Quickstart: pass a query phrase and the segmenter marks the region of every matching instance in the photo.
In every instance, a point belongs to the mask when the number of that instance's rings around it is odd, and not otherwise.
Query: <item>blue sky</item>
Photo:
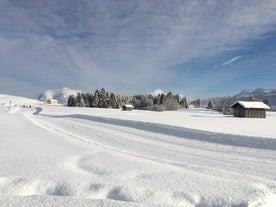
[[[66,87],[88,91],[103,87],[110,91],[127,94],[146,93],[159,88],[168,92],[180,93],[193,97],[208,97],[234,94],[246,88],[253,89],[261,87],[266,88],[276,88],[276,0],[223,1],[219,0],[194,1],[176,0],[64,0],[0,0],[0,93],[29,96],[42,92],[48,89],[56,89]]]

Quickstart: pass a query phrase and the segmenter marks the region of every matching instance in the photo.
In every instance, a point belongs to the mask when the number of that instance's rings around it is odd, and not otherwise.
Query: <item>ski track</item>
[[[276,139],[270,138],[255,137],[226,134],[216,132],[204,131],[199,130],[173,126],[153,123],[142,122],[129,120],[125,120],[110,118],[105,118],[101,117],[84,115],[73,114],[71,115],[51,116],[54,118],[71,118],[83,120],[87,120],[95,122],[103,123],[120,126],[126,126],[130,128],[145,130],[146,131],[159,133],[189,139],[202,141],[220,144],[226,145],[264,149],[276,150]]]
[[[118,153],[123,153],[131,156],[166,164],[173,166],[184,166],[187,168],[195,169],[204,171],[204,167],[200,166],[204,161],[213,162],[213,167],[216,168],[221,165],[226,165],[234,171],[236,166],[240,169],[240,165],[236,162],[242,163],[245,161],[259,164],[261,169],[268,169],[264,166],[270,165],[274,165],[276,164],[275,160],[270,160],[266,156],[266,163],[263,163],[262,159],[253,158],[241,155],[235,155],[237,147],[233,147],[233,151],[223,152],[226,148],[223,146],[217,146],[224,149],[219,152],[214,153],[212,149],[210,150],[206,149],[208,143],[201,148],[201,152],[195,151],[196,147],[198,149],[199,142],[195,141],[194,146],[178,146],[183,143],[179,142],[178,138],[161,134],[152,135],[152,133],[142,132],[139,130],[130,130],[126,127],[119,127],[108,124],[104,124],[90,121],[85,123],[75,119],[68,119],[62,121],[62,126],[66,128],[67,130],[62,129],[60,125],[57,127],[59,120],[50,118],[51,122],[56,121],[56,125],[55,126],[44,120],[39,120],[40,124],[36,123],[40,126],[46,125],[45,129],[55,131],[88,143],[95,143]],[[144,150],[149,147],[148,151],[158,150],[154,155],[146,156],[138,152],[134,154],[137,149],[137,147]],[[191,165],[180,162],[184,159],[187,160],[187,156],[194,164],[197,159],[198,165]],[[170,156],[176,158],[181,152],[185,152],[185,154],[179,157],[177,162],[170,162]],[[168,155],[162,159],[161,158],[157,159],[158,155],[160,155],[160,151]],[[259,174],[254,167],[251,173],[254,175],[263,174],[262,170]],[[86,133],[93,130],[93,135],[92,140]],[[69,129],[73,129],[74,133],[69,131]],[[229,163],[224,163],[226,158]],[[235,166],[229,166],[232,162]],[[222,160],[218,158],[222,156]],[[204,151],[204,156],[201,155]],[[205,170],[208,170],[212,165]],[[249,168],[251,164],[246,167]],[[274,173],[270,176],[273,177]],[[118,147],[114,147],[115,144]],[[77,131],[78,135],[75,134]]]
[[[244,143],[250,139],[249,137],[206,132],[207,139],[203,137],[205,132],[177,127],[155,124],[112,119],[81,115],[55,116],[41,115],[43,108],[37,107],[35,112],[31,113],[27,109],[22,111],[16,109],[15,113],[21,114],[32,123],[50,134],[56,134],[59,139],[69,140],[73,143],[78,143],[92,149],[92,153],[86,150],[76,156],[72,156],[63,161],[62,165],[70,174],[74,174],[78,177],[82,176],[89,182],[80,186],[70,180],[56,180],[29,178],[12,176],[8,177],[0,177],[0,196],[4,195],[0,200],[0,206],[5,206],[9,203],[13,203],[13,206],[24,206],[19,196],[27,196],[23,202],[32,203],[47,202],[43,196],[53,196],[64,197],[64,199],[56,198],[54,202],[47,198],[50,203],[63,205],[68,196],[76,199],[67,201],[68,206],[90,206],[181,206],[206,207],[225,206],[254,207],[269,206],[276,197],[276,159],[275,140],[271,139],[256,138],[247,145]],[[228,194],[233,197],[231,201],[223,192],[233,189],[237,190]],[[240,138],[244,140],[238,145],[232,141]],[[190,181],[183,178],[182,174],[189,177]],[[217,141],[230,138],[227,142]],[[186,190],[182,191],[183,185],[186,186]],[[196,139],[191,137],[196,134]],[[248,200],[243,200],[246,195]]]

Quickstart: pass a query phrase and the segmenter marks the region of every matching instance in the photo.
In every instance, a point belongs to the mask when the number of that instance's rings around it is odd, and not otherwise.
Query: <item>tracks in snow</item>
[[[76,114],[71,114],[73,115],[53,116],[51,118],[71,118],[81,120],[86,120],[101,123],[114,125],[119,126],[125,126],[129,128],[139,129],[141,130],[163,134],[177,137],[182,138],[201,141],[226,145],[251,148],[261,149],[276,150],[276,139],[270,138],[254,137],[237,135],[227,134],[215,132],[211,132],[174,126],[160,124],[135,121],[101,117],[84,115]]]
[[[173,127],[171,132],[162,133],[168,126],[159,133],[152,131],[153,126],[148,123],[144,123],[121,120],[111,120],[99,118],[95,121],[93,116],[91,119],[83,115],[78,116],[74,115],[68,116],[27,116],[31,121],[47,130],[65,135],[82,142],[91,144],[99,147],[103,150],[108,150],[117,153],[169,166],[173,168],[177,168],[204,173],[211,173],[215,176],[219,176],[226,173],[235,174],[245,173],[257,176],[261,176],[268,173],[265,171],[270,171],[269,178],[274,178],[274,173],[276,173],[276,169],[272,170],[268,167],[276,165],[275,157],[271,156],[271,154],[262,152],[259,158],[255,156],[259,149],[249,150],[246,148],[242,148],[206,142],[201,142],[197,140],[185,139],[181,139],[177,136],[167,135],[169,133],[174,134]],[[202,163],[208,163],[208,166],[202,165]],[[161,127],[159,124],[155,131]],[[141,127],[134,128],[137,124]],[[264,158],[267,163],[262,163]],[[122,126],[123,122],[127,126]],[[256,169],[255,165],[260,166]],[[241,180],[241,176],[233,175],[239,177]],[[113,122],[117,122],[114,126]],[[138,129],[143,128],[147,130],[145,130]],[[245,166],[241,170],[241,166]],[[227,139],[227,136],[222,138]],[[215,171],[209,169],[216,169]]]
[[[259,206],[266,202],[256,198],[265,198],[267,194],[267,189],[254,185],[260,182],[266,184],[271,181],[271,189],[275,187],[275,169],[270,166],[276,166],[275,154],[273,150],[266,150],[255,148],[248,148],[209,142],[177,136],[174,128],[164,126],[166,133],[158,132],[159,128],[147,123],[120,122],[120,124],[112,124],[120,120],[111,120],[109,124],[106,120],[98,121],[82,116],[78,117],[68,116],[64,117],[36,116],[24,114],[30,121],[49,132],[60,135],[55,137],[79,147],[80,151],[73,156],[69,155],[61,160],[61,168],[78,179],[59,180],[54,181],[45,179],[37,180],[30,178],[14,178],[10,179],[2,178],[2,190],[7,190],[8,194],[21,195],[41,195],[70,196],[86,198],[125,201],[132,203],[166,204],[170,206],[236,206],[246,206],[245,198],[249,197],[250,202],[256,200]],[[235,195],[235,198],[228,202],[228,195]],[[84,145],[92,150],[82,151]],[[83,179],[80,187],[76,181]],[[233,193],[227,193],[234,189]],[[30,192],[24,194],[21,192]]]

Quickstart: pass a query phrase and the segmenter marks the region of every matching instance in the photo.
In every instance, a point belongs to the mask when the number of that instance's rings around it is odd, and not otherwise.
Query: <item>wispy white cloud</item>
[[[227,65],[236,61],[241,58],[243,57],[241,56],[237,56],[223,63],[223,66]]]
[[[42,83],[48,87],[66,86],[86,89],[104,86],[119,91],[129,90],[140,91],[154,82],[161,83],[163,79],[170,75],[170,66],[187,62],[216,56],[225,52],[237,50],[247,46],[253,41],[260,38],[275,28],[276,12],[276,2],[272,0],[232,1],[217,1],[213,0],[199,1],[184,1],[180,0],[162,1],[119,1],[83,0],[79,1],[67,0],[56,1],[28,0],[17,1],[13,0],[2,0],[0,6],[0,74],[8,74],[19,79]],[[239,59],[241,55],[223,63],[226,65]]]

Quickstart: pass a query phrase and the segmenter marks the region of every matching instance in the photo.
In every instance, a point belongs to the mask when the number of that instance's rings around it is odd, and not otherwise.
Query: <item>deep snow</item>
[[[276,113],[270,112],[266,119],[244,119],[225,116],[205,109],[170,112],[133,111],[129,112],[111,109],[74,108],[58,106],[49,106],[38,101],[12,96],[0,95],[0,206],[183,206],[201,207],[206,206],[276,207]],[[13,105],[10,115],[7,110],[9,100],[12,100]],[[30,108],[23,108],[22,105],[33,106]]]

